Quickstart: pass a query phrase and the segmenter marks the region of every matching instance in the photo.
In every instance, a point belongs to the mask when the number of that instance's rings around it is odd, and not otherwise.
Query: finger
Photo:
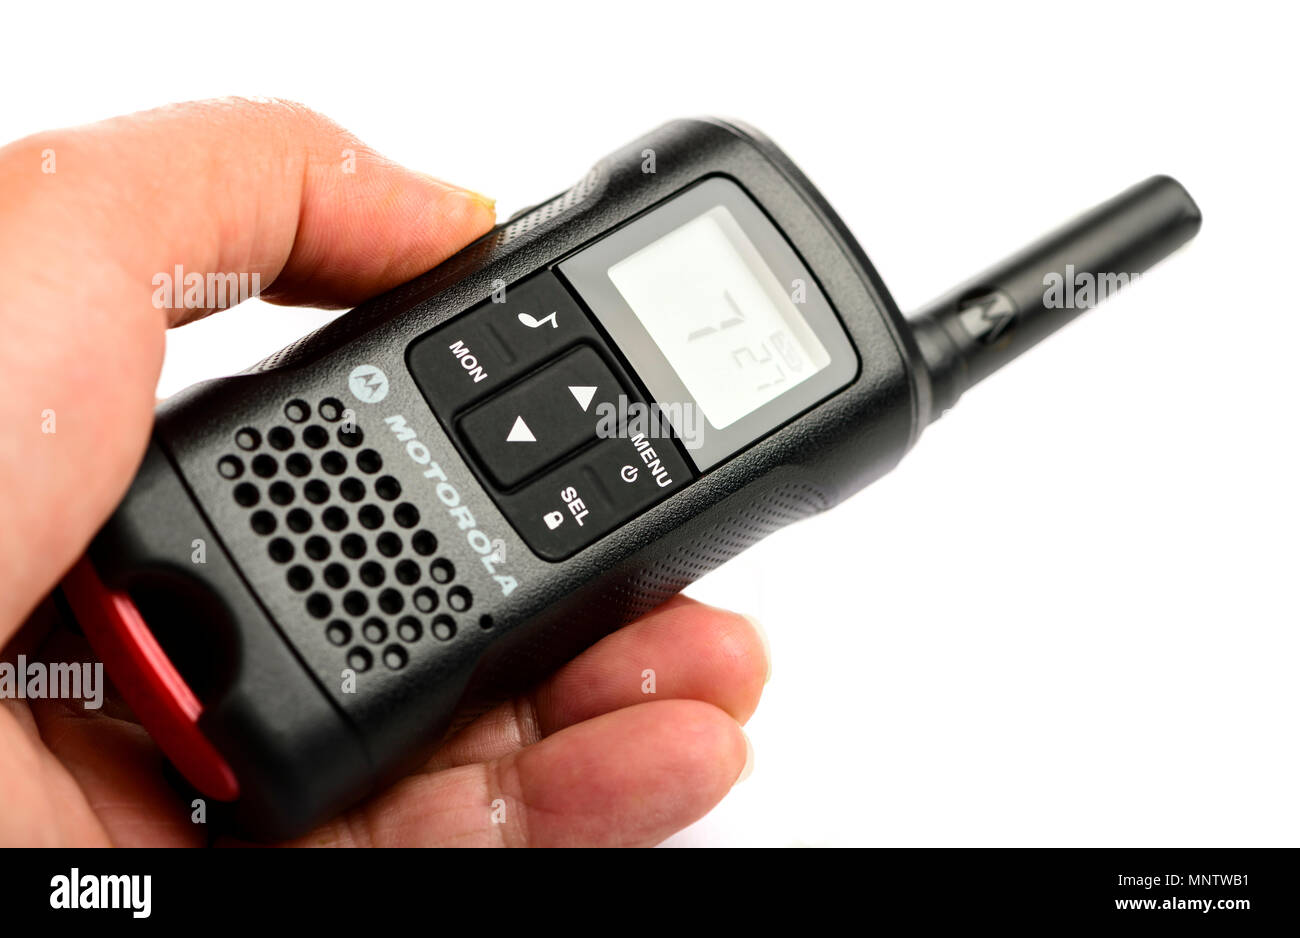
[[[116,846],[197,846],[205,842],[204,828],[190,822],[190,807],[166,781],[164,757],[146,731],[137,724],[91,710],[78,710],[80,701],[34,701],[32,709],[44,748],[60,763],[77,788],[90,816],[94,817],[111,843]]]
[[[769,672],[767,644],[753,621],[740,614],[702,604],[685,597],[676,597],[629,627],[611,634],[547,679],[535,693],[537,723],[543,736],[609,711],[641,703],[650,695],[663,699],[689,699],[711,703],[743,725],[756,708]]]
[[[0,150],[0,188],[7,205],[0,237],[6,237],[4,257],[29,257],[41,262],[34,270],[78,274],[62,288],[84,279],[88,263],[100,274],[115,274],[113,293],[92,282],[87,293],[123,305],[129,298],[144,299],[143,314],[154,316],[155,276],[180,264],[190,273],[241,272],[257,273],[267,296],[285,302],[348,306],[426,270],[492,227],[492,200],[389,162],[325,117],[290,102],[224,99],[182,104],[26,138]],[[172,322],[192,317],[196,310],[167,308]],[[49,158],[55,171],[42,173]]]
[[[564,728],[611,711],[658,699],[693,699],[714,705],[744,725],[756,708],[771,668],[765,639],[753,619],[678,596],[641,619],[603,639],[529,692],[492,709],[449,740],[427,765],[432,770],[502,757]]]
[[[0,699],[0,807],[0,845],[7,846],[108,846],[111,842],[71,776],[58,761],[41,743],[35,719],[24,701]]]
[[[276,300],[348,304],[429,268],[491,227],[493,214],[487,200],[385,162],[334,125],[301,107],[273,102],[221,101],[178,106],[21,140],[0,152],[0,368],[7,390],[0,398],[0,598],[0,644],[67,568],[121,497],[141,457],[149,431],[166,326],[202,313],[204,309],[158,308],[156,276],[176,272],[256,275]]]
[[[7,645],[0,649],[0,660],[14,662],[20,655],[32,657],[48,637],[59,626],[59,612],[52,595],[41,601],[32,612],[25,622],[20,625]]]
[[[751,762],[748,744],[737,722],[718,708],[697,701],[665,700],[622,709],[570,727],[534,745],[491,762],[410,777],[363,808],[329,824],[301,842],[312,845],[439,846],[646,846],[656,844],[706,814],[731,788]]]
[[[163,755],[144,729],[129,717],[121,703],[111,704],[105,675],[84,638],[58,628],[38,652],[44,663],[77,664],[90,663],[99,669],[92,685],[83,685],[83,699],[33,700],[31,710],[41,745],[61,765],[80,792],[75,804],[84,802],[88,815],[95,818],[108,840],[116,846],[197,846],[206,840],[203,828],[191,822],[192,805],[167,783]]]

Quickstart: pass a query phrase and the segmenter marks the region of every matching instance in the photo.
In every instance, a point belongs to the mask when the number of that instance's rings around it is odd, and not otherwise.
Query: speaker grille
[[[318,624],[328,641],[339,649],[346,666],[361,674],[379,667],[394,671],[405,668],[416,645],[454,640],[458,630],[457,614],[470,612],[475,597],[466,586],[457,582],[453,561],[438,554],[438,537],[424,525],[418,506],[404,499],[400,481],[385,472],[381,454],[365,445],[365,435],[352,414],[336,398],[324,398],[313,407],[301,398],[285,402],[282,421],[270,426],[246,426],[233,433],[231,450],[218,459],[217,472],[230,483],[233,500],[246,510],[251,529],[264,540],[268,559],[283,569],[286,588],[301,597],[306,621]]]

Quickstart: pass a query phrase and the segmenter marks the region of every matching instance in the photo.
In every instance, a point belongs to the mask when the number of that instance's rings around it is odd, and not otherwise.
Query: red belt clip
[[[63,592],[90,644],[104,664],[115,685],[143,725],[185,778],[206,796],[219,801],[234,801],[239,795],[239,782],[226,761],[197,726],[204,707],[164,652],[128,593],[107,588],[88,558],[84,556],[65,574]]]

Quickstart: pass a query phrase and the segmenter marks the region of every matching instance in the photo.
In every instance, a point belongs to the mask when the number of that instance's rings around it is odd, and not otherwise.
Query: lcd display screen
[[[781,284],[727,207],[717,205],[609,267],[607,274],[714,428],[725,428],[827,367],[831,358],[797,307],[801,284]]]

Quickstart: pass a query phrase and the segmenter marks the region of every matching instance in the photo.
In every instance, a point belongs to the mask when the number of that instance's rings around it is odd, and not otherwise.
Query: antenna
[[[1169,176],[1153,176],[1096,207],[908,316],[930,376],[932,391],[931,421],[953,406],[964,391],[1004,365],[1174,251],[1197,233],[1201,224],[1200,210],[1184,188]]]

